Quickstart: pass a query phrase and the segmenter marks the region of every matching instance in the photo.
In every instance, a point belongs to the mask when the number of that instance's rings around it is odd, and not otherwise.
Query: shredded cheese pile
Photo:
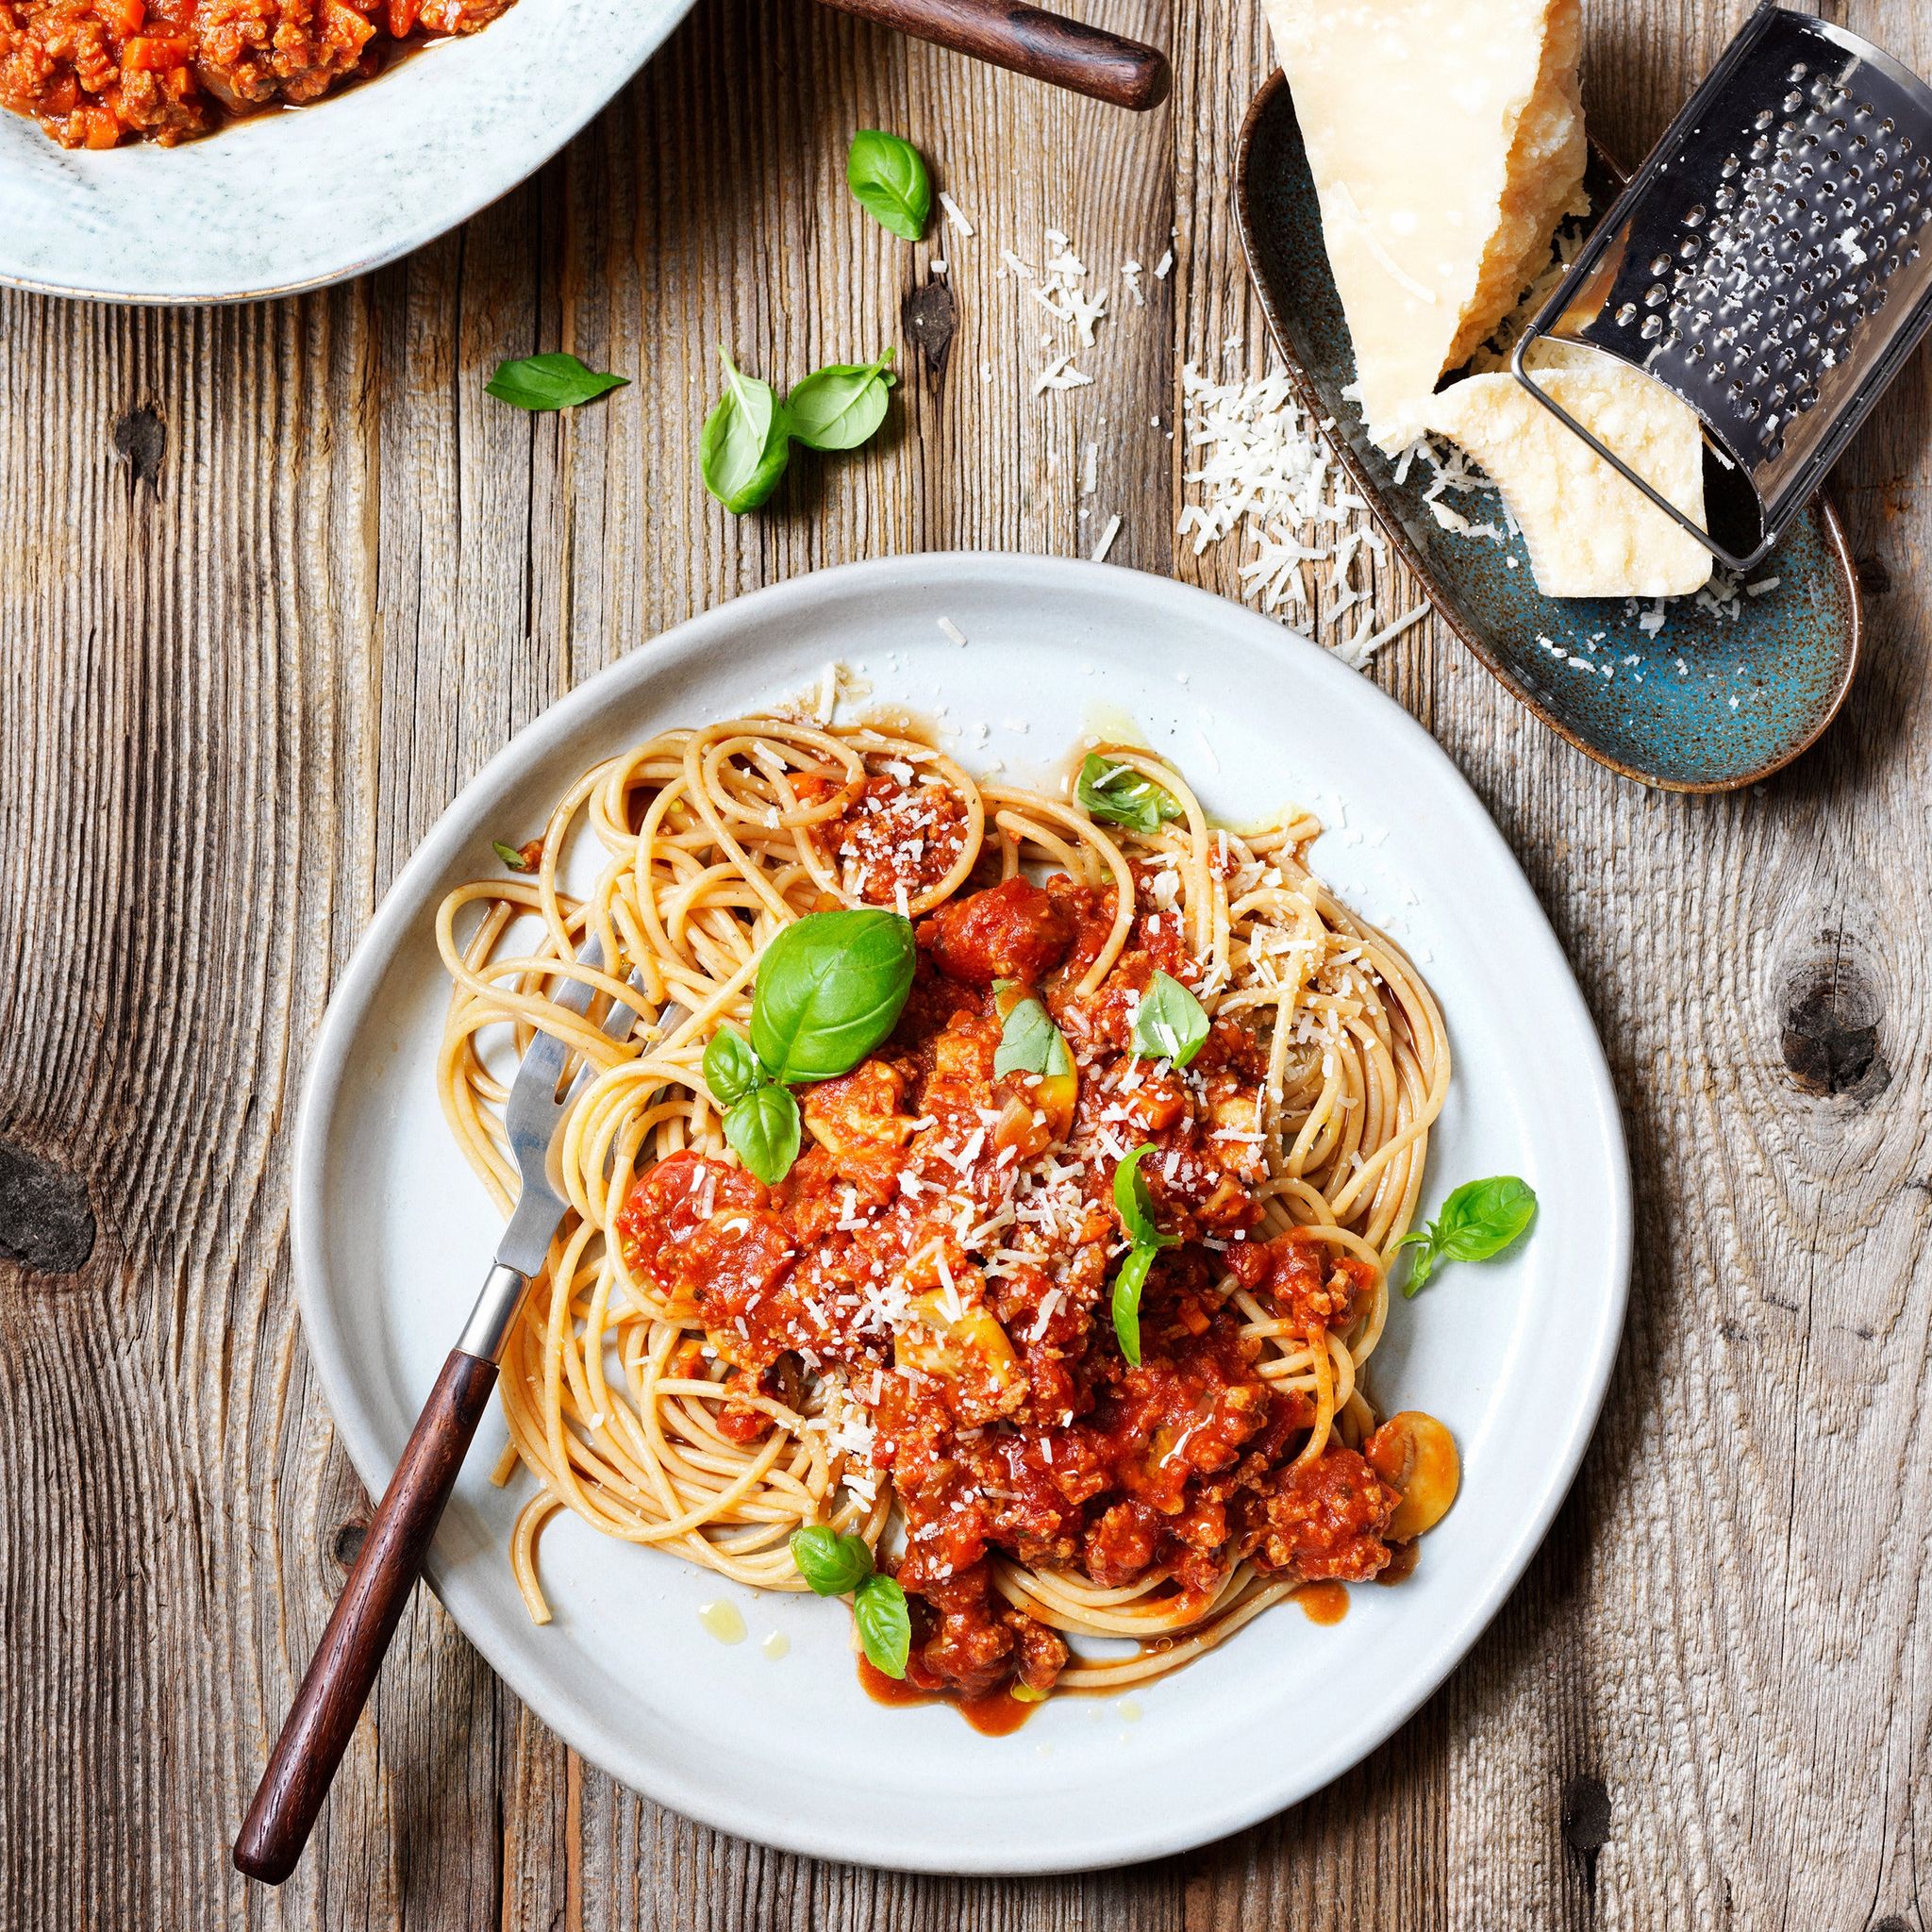
[[[1427,614],[1426,603],[1377,628],[1369,584],[1357,582],[1357,572],[1387,559],[1387,545],[1321,434],[1302,409],[1284,372],[1217,381],[1191,361],[1183,370],[1183,431],[1189,466],[1183,472],[1191,497],[1179,514],[1178,534],[1192,535],[1195,555],[1241,531],[1254,550],[1238,572],[1244,595],[1269,614],[1320,616],[1316,633],[1333,631],[1336,654],[1357,668]]]

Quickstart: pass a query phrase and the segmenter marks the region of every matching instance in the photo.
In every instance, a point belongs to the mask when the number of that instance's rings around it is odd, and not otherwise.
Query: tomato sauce
[[[731,1385],[719,1426],[749,1442],[815,1389],[839,1416],[846,1486],[893,1485],[907,1537],[896,1569],[913,1625],[907,1683],[867,1680],[889,1702],[948,1696],[983,1730],[1015,1725],[1068,1662],[1066,1642],[995,1589],[994,1559],[1071,1572],[1110,1589],[1152,1578],[1207,1603],[1236,1563],[1316,1589],[1304,1604],[1316,1616],[1390,1564],[1397,1490],[1340,1441],[1305,1465],[1297,1457],[1315,1416],[1307,1395],[1276,1390],[1257,1372],[1259,1346],[1220,1285],[1230,1272],[1257,1302],[1314,1339],[1355,1323],[1374,1275],[1352,1257],[1300,1232],[1261,1238],[1259,1100],[1268,1043],[1239,1018],[1220,1018],[1186,1070],[1134,1056],[1132,1015],[1156,971],[1198,983],[1179,913],[1143,875],[1125,950],[1091,993],[1078,985],[1115,924],[1112,890],[1016,878],[958,895],[916,926],[920,956],[911,994],[889,1042],[847,1074],[800,1090],[805,1148],[777,1187],[692,1151],[668,1157],[640,1180],[620,1220],[625,1258],[705,1325],[704,1373]],[[870,866],[866,891],[927,882],[946,860],[945,814],[912,827],[926,801],[897,780],[821,830],[840,864]],[[1140,1363],[1124,1357],[1110,1316],[1109,1281],[1127,1245],[1111,1186],[1127,1150],[1146,1143],[1140,1170],[1167,1247],[1141,1290]],[[994,1070],[1015,984],[1044,1006],[1070,1050],[1072,1079]],[[907,873],[861,828],[890,826]]]
[[[1341,1583],[1330,1580],[1302,1584],[1292,1593],[1293,1599],[1299,1604],[1309,1621],[1322,1625],[1332,1625],[1341,1622],[1349,1610],[1349,1597],[1346,1588]]]
[[[430,39],[475,32],[506,9],[512,0],[0,0],[0,107],[37,119],[47,135],[70,148],[104,149],[136,139],[169,146],[211,131],[236,116],[307,103],[341,85],[371,76],[403,52]]]
[[[986,1736],[1002,1737],[1015,1733],[1040,1707],[1041,1700],[1018,1698],[1008,1689],[999,1689],[974,1696],[959,1696],[940,1689],[923,1690],[906,1679],[893,1679],[878,1670],[862,1656],[857,1661],[861,1686],[874,1702],[896,1708],[943,1703],[951,1704],[973,1728]]]

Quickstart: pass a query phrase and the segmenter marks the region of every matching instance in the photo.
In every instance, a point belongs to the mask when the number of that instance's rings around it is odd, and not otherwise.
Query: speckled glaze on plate
[[[373,270],[425,243],[508,192],[558,151],[635,75],[688,11],[692,0],[522,0],[479,34],[427,46],[373,81],[299,110],[263,114],[170,151],[139,144],[99,154],[62,150],[27,119],[0,111],[0,283],[58,294],[152,305],[223,302],[286,294]]]
[[[1774,590],[1743,597],[1737,618],[1674,599],[1661,631],[1645,632],[1624,599],[1550,600],[1538,593],[1520,535],[1504,546],[1441,529],[1423,497],[1431,474],[1420,461],[1399,484],[1392,462],[1367,439],[1358,411],[1341,392],[1356,376],[1351,342],[1323,242],[1319,210],[1289,87],[1277,72],[1251,104],[1239,146],[1236,200],[1243,244],[1271,329],[1303,404],[1319,419],[1333,419],[1335,450],[1446,622],[1504,687],[1565,739],[1597,761],[1648,785],[1683,791],[1722,791],[1755,782],[1791,760],[1819,736],[1840,708],[1856,669],[1863,632],[1858,589],[1843,529],[1823,492],[1803,512],[1752,580],[1779,579]],[[1591,200],[1605,207],[1618,178],[1601,151],[1592,150]],[[1482,498],[1450,501],[1480,522]]]

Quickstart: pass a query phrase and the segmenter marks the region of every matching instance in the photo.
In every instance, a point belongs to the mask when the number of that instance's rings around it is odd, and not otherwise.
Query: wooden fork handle
[[[458,1349],[452,1351],[404,1451],[300,1687],[234,1847],[234,1863],[244,1874],[277,1885],[291,1874],[303,1850],[423,1565],[437,1525],[497,1377],[497,1364]]]
[[[1172,83],[1168,61],[1158,50],[1013,0],[825,0],[828,5],[995,64],[1108,103],[1136,110],[1150,109],[1167,97]]]

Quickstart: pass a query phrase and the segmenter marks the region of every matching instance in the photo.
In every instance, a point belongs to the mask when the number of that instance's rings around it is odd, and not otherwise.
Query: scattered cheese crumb
[[[1122,526],[1123,518],[1118,514],[1114,514],[1109,519],[1104,529],[1092,554],[1092,560],[1099,561],[1105,560]]]
[[[973,239],[976,232],[974,225],[967,217],[956,200],[946,191],[939,191],[938,199],[950,224],[966,239]]]

